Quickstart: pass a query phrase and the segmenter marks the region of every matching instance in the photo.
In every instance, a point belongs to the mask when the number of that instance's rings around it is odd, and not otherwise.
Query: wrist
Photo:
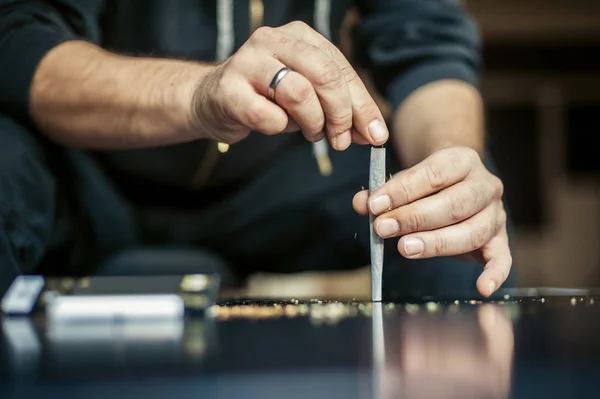
[[[447,148],[456,147],[466,147],[475,150],[481,157],[484,151],[484,144],[483,133],[477,127],[468,127],[456,134],[450,135],[441,133],[437,134],[433,133],[429,134],[424,146],[423,152],[424,158],[434,153]]]
[[[430,84],[418,90],[406,99],[404,103],[398,108],[394,116],[394,124],[393,128],[394,140],[400,155],[408,168],[436,152],[449,147],[470,147],[481,155],[484,149],[484,130],[482,101],[478,91],[474,87],[458,82],[441,81]]]
[[[189,129],[197,134],[202,138],[212,138],[212,133],[217,127],[218,116],[222,111],[222,107],[219,106],[214,95],[218,91],[217,88],[219,69],[217,65],[211,65],[204,68],[196,78],[191,86],[191,91],[189,95],[189,99],[186,103],[188,114]]]
[[[413,141],[402,136],[402,132],[394,129],[396,148],[403,162],[403,167],[410,167],[420,162],[436,152],[449,148],[456,147],[464,147],[469,148],[477,152],[481,158],[484,153],[484,136],[480,129],[472,126],[452,131],[450,127],[447,125],[438,129],[430,126],[430,129],[422,130],[419,135],[420,139],[415,140],[413,135]]]

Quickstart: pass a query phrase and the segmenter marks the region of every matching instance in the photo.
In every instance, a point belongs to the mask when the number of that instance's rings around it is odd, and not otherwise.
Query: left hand
[[[354,209],[360,214],[366,215],[370,212],[378,217],[374,221],[374,230],[382,238],[401,237],[398,243],[398,250],[405,258],[413,259],[465,255],[486,265],[477,282],[478,292],[487,297],[496,291],[507,278],[512,264],[506,225],[507,218],[502,201],[503,185],[499,179],[487,170],[477,152],[467,147],[453,147],[438,151],[416,165],[397,174],[370,196],[367,190],[357,193],[353,200]]]

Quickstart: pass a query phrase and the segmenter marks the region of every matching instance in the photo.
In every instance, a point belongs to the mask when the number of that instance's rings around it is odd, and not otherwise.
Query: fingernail
[[[342,151],[348,148],[351,144],[351,136],[350,131],[347,131],[342,133],[335,136],[335,145],[336,149]]]
[[[383,195],[374,198],[369,201],[369,205],[372,213],[375,214],[379,214],[383,212],[387,211],[391,209],[391,200],[389,196],[387,195]]]
[[[392,236],[399,231],[399,225],[396,219],[384,219],[377,223],[377,231],[378,235],[382,238]]]
[[[375,142],[381,143],[387,140],[388,136],[388,132],[386,126],[382,122],[378,120],[374,120],[368,125],[368,129],[369,133]]]
[[[407,238],[404,242],[404,247],[405,251],[408,256],[415,256],[419,255],[424,252],[425,247],[424,243],[421,239],[415,238]]]
[[[496,281],[490,280],[488,283],[489,293],[490,295],[494,293],[496,290],[497,286],[495,282]]]

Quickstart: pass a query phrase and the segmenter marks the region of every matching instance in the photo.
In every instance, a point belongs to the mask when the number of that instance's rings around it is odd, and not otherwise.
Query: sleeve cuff
[[[454,62],[444,60],[429,62],[416,66],[402,73],[390,83],[387,93],[388,99],[391,103],[392,109],[395,112],[400,104],[414,91],[422,86],[435,81],[448,79],[459,80],[477,86],[478,82],[478,73],[464,63],[458,61]]]
[[[30,107],[30,93],[32,82],[38,66],[44,56],[53,48],[66,41],[73,39],[67,31],[62,31],[41,26],[36,26],[29,29],[20,29],[0,43],[1,54],[8,62],[0,63],[0,85],[3,89],[0,95],[0,108],[7,110],[12,115],[26,122],[31,124]]]

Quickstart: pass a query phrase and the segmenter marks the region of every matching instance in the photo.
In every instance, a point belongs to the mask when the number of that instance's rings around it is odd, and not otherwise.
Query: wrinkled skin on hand
[[[371,196],[366,190],[357,193],[353,200],[354,209],[363,216],[371,213],[376,216],[373,227],[381,238],[398,238],[398,251],[407,258],[414,259],[448,256],[461,256],[484,263],[485,267],[477,282],[477,288],[482,295],[487,297],[497,290],[508,277],[512,264],[506,224],[507,218],[502,200],[503,185],[499,178],[488,171],[477,152],[467,147],[453,147],[438,151],[416,165],[395,175]]]

